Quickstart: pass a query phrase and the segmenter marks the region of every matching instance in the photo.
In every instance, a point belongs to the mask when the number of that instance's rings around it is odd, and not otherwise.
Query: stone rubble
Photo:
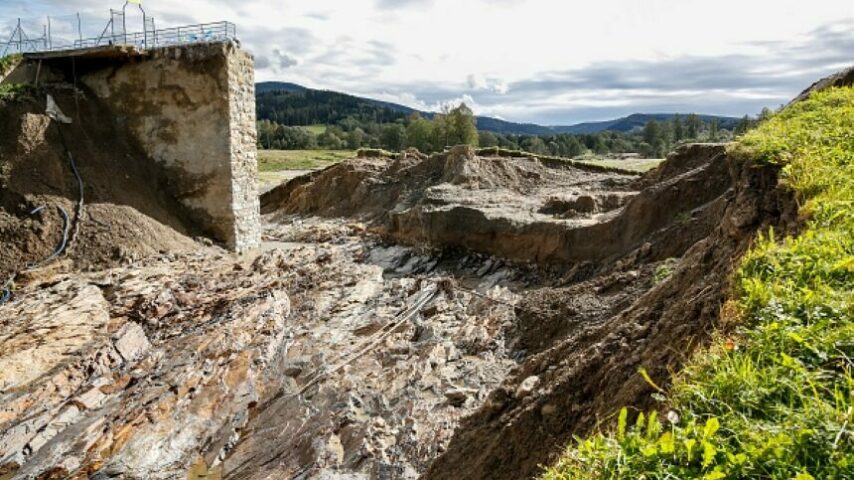
[[[153,258],[98,273],[36,275],[9,304],[0,307],[0,358],[0,474],[20,478],[169,478],[212,475],[239,478],[415,478],[448,442],[460,418],[480,404],[514,364],[503,335],[515,315],[510,307],[459,291],[440,290],[441,271],[427,272],[423,266],[438,265],[429,255],[408,249],[385,249],[384,265],[375,264],[358,226],[322,220],[267,228],[267,251],[240,258],[215,250]],[[485,293],[509,304],[516,296],[484,277]],[[429,290],[437,293],[413,317],[399,321],[400,313],[412,308]],[[422,272],[408,277],[394,273],[401,268]]]

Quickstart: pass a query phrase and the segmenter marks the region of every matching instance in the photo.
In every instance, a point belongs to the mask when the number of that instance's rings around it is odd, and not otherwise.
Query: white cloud
[[[821,55],[834,47],[821,39],[844,39],[854,20],[854,2],[839,0],[812,0],[806,8],[801,0],[665,0],[586,2],[559,0],[274,0],[159,0],[143,4],[160,26],[227,20],[236,23],[242,43],[257,56],[257,80],[278,80],[384,98],[400,97],[405,104],[431,107],[468,94],[479,113],[492,112],[513,120],[566,123],[611,115],[628,110],[663,110],[671,108],[693,108],[737,114],[753,112],[764,102],[774,105],[797,93],[803,81],[845,61]],[[101,0],[0,0],[0,19],[83,11],[97,12],[106,21],[108,7],[121,7],[121,0],[110,6]],[[709,59],[709,68],[684,59]],[[836,25],[816,36],[815,31],[825,25]],[[649,86],[659,81],[660,89]],[[786,75],[788,82],[776,81]]]
[[[505,94],[509,91],[509,87],[507,83],[497,78],[476,74],[469,74],[467,78],[467,83],[470,90],[477,91],[492,91],[501,94]]]

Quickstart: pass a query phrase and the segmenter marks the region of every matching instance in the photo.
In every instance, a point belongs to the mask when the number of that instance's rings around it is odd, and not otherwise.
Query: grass
[[[576,159],[578,162],[593,165],[599,165],[604,167],[619,168],[644,173],[657,167],[663,160],[661,159],[627,159],[623,160],[613,159],[603,159],[585,158],[583,159]]]
[[[0,57],[0,77],[5,76],[18,62],[22,57],[20,54],[15,54],[11,55]]]
[[[264,172],[270,172],[288,170],[310,170],[325,167],[345,159],[354,157],[356,152],[344,150],[258,150],[259,171]]]
[[[299,126],[303,129],[313,134],[318,135],[325,133],[327,129],[327,125],[321,124],[315,124],[311,125]]]
[[[20,83],[10,83],[8,84],[0,84],[0,103],[4,103],[8,101],[13,100],[23,95],[32,94],[35,90],[31,85]]]
[[[592,479],[700,479],[837,480],[854,478],[854,379],[852,375],[854,352],[854,127],[854,88],[843,88],[814,93],[808,100],[792,105],[741,138],[730,152],[745,162],[784,164],[780,181],[796,192],[806,226],[799,237],[778,239],[772,230],[763,234],[741,262],[734,279],[734,296],[721,312],[738,324],[734,334],[720,334],[711,347],[697,354],[677,377],[665,400],[672,412],[663,423],[653,411],[629,425],[626,408],[618,415],[616,428],[576,441],[557,464],[544,473],[543,480]]]

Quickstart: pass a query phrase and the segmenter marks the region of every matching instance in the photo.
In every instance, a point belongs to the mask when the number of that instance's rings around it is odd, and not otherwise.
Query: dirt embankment
[[[62,242],[64,219],[59,207],[79,226],[66,254],[76,268],[101,267],[162,252],[182,252],[198,247],[188,236],[196,234],[192,221],[160,187],[165,180],[108,111],[92,95],[78,94],[70,87],[55,86],[4,104],[0,110],[0,243],[5,249],[0,261],[0,277],[6,278],[10,272],[22,269],[49,256]],[[47,94],[52,94],[59,106],[72,120],[72,124],[61,124],[45,115]],[[75,222],[75,207],[79,197],[79,188],[68,154],[74,159],[83,183],[84,210],[80,222]]]
[[[527,297],[519,308],[534,305],[549,312],[538,315],[520,314],[518,321],[524,330],[539,332],[538,340],[550,340],[554,345],[525,360],[487,400],[484,406],[461,424],[446,453],[434,462],[424,479],[500,479],[523,478],[537,474],[540,466],[552,462],[574,435],[584,435],[602,418],[627,405],[642,409],[655,408],[652,388],[636,372],[643,366],[657,383],[666,386],[671,375],[697,346],[706,342],[710,333],[721,326],[721,310],[727,295],[732,267],[751,242],[757,230],[773,225],[777,231],[792,231],[796,225],[796,206],[791,194],[777,187],[777,170],[772,167],[758,168],[724,156],[713,157],[712,163],[720,162],[726,167],[727,189],[691,213],[691,217],[705,217],[702,228],[692,233],[696,239],[668,268],[667,277],[644,291],[621,288],[632,296],[609,308],[578,308],[579,291],[595,291],[599,301],[614,295],[612,286],[601,287],[602,276],[562,288],[543,289]],[[645,252],[662,248],[676,255],[671,243],[685,245],[691,238],[682,238],[665,229],[615,263],[606,276],[643,275]],[[659,189],[661,177],[676,163],[694,160],[676,155],[663,168],[643,179]],[[536,380],[535,393],[520,398],[519,385]],[[696,146],[688,150],[701,157],[720,147]],[[698,177],[694,189],[703,189],[716,179]],[[683,173],[663,182],[672,185]],[[671,201],[678,204],[681,198],[672,195]],[[667,210],[667,204],[659,204],[657,208]]]

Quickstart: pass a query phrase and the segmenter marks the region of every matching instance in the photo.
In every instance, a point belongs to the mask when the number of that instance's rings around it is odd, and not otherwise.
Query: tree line
[[[717,119],[705,121],[695,114],[676,115],[669,121],[650,120],[640,131],[626,133],[606,131],[591,134],[517,135],[478,131],[473,111],[464,104],[445,108],[430,119],[417,113],[392,112],[382,108],[366,108],[358,114],[351,114],[338,118],[330,103],[321,104],[316,107],[324,112],[304,113],[310,110],[298,110],[302,113],[292,117],[285,108],[284,115],[268,112],[267,118],[258,122],[258,148],[292,150],[292,149],[355,149],[359,148],[381,148],[395,152],[413,146],[424,153],[441,151],[450,145],[469,144],[474,146],[511,148],[544,155],[575,157],[586,153],[605,154],[636,153],[649,158],[659,158],[679,144],[697,141],[726,142],[754,127],[757,122],[770,115],[770,110],[764,110],[757,119],[745,115],[731,131],[722,127]],[[296,122],[303,113],[309,116],[304,119],[316,122],[319,119],[328,121],[325,132],[315,133],[303,127],[281,124],[277,119]],[[311,96],[327,92],[306,92],[306,102]],[[336,93],[331,99],[343,98]]]

